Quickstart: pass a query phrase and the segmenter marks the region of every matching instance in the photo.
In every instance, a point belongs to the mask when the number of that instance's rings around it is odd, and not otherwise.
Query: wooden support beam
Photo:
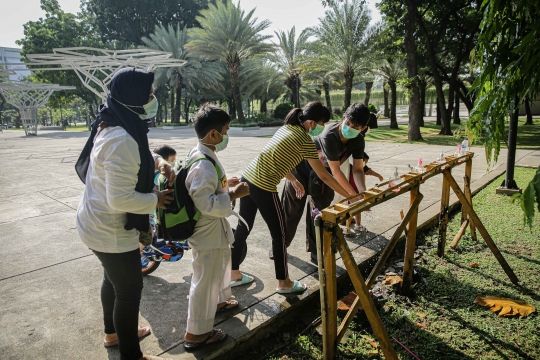
[[[416,235],[418,215],[418,205],[412,210],[413,212],[409,222],[408,231],[406,234],[406,245],[404,259],[404,265],[401,289],[401,293],[405,295],[409,294],[412,283],[412,278],[414,270],[414,257],[416,242]],[[417,186],[410,191],[410,200],[411,208],[419,194],[419,186]]]
[[[385,359],[394,360],[398,359],[397,353],[393,347],[388,334],[381,319],[378,311],[369,292],[369,288],[366,284],[347,244],[339,227],[334,230],[339,239],[338,249],[356,292],[358,296],[357,299],[362,306],[375,335],[383,352]],[[340,328],[342,334],[348,325]]]
[[[324,289],[320,289],[325,291],[326,306],[322,309],[323,327],[323,348],[324,360],[329,360],[334,359],[335,352],[337,345],[336,339],[337,335],[337,296],[336,273],[336,268],[335,255],[332,251],[332,230],[328,226],[324,226],[323,233],[323,248],[325,281],[326,285]],[[333,226],[339,228],[338,224]]]
[[[472,161],[472,157],[465,162],[465,175],[466,179],[465,183],[464,192],[467,199],[472,208],[473,208],[472,196],[471,189],[471,185]],[[470,229],[471,237],[475,242],[477,239],[475,228],[475,225],[471,220],[470,223]]]
[[[423,195],[419,192],[410,208],[402,221],[396,230],[389,242],[381,254],[377,262],[371,272],[367,280],[366,286],[367,285],[369,289],[380,272],[394,248],[401,235],[404,231],[406,227],[422,199],[423,199]]]
[[[462,224],[459,231],[458,232],[453,240],[451,244],[451,246],[454,250],[456,248],[461,238],[466,230],[466,229],[469,224],[469,219],[466,219]]]
[[[465,209],[472,222],[473,222],[488,246],[510,279],[512,283],[516,284],[520,281],[502,255],[491,237],[476,213],[475,212],[457,183],[449,171],[444,171],[443,175]]]
[[[438,248],[437,255],[442,258],[444,255],[446,243],[446,236],[448,220],[449,219],[448,212],[450,192],[450,186],[445,178],[443,178],[441,200],[439,219],[439,225]],[[447,171],[451,171],[451,168],[446,170]]]

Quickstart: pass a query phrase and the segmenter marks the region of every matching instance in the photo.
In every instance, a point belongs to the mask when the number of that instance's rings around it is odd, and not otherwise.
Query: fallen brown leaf
[[[417,327],[424,329],[427,327],[423,324],[421,323],[414,323],[418,326]]]
[[[470,265],[470,267],[477,268],[480,266],[478,263],[474,263]]]
[[[378,348],[378,346],[374,341],[370,341],[369,343],[372,347],[377,348]]]
[[[489,307],[489,311],[494,312],[499,312],[498,316],[502,317],[509,316],[520,315],[520,318],[524,318],[532,313],[536,312],[536,308],[530,304],[520,300],[516,300],[495,296],[491,296],[483,297],[477,296],[473,302],[482,306]]]
[[[382,282],[383,285],[393,285],[398,284],[402,282],[402,278],[403,277],[395,275],[397,276],[385,276],[385,280],[383,281]]]

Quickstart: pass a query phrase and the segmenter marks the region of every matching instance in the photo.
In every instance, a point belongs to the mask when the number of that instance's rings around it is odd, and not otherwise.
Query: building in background
[[[22,62],[20,53],[21,49],[16,48],[0,47],[0,64],[9,63],[18,65],[9,65],[5,66],[5,70],[13,70],[16,74],[9,74],[9,80],[14,81],[21,81],[25,77],[29,76],[31,73]]]

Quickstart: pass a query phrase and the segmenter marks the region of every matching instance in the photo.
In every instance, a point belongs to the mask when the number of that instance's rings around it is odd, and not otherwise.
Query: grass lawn
[[[418,247],[423,253],[415,268],[418,273],[418,280],[413,287],[415,295],[410,298],[395,294],[379,310],[390,337],[396,338],[421,359],[540,359],[540,320],[538,314],[540,307],[540,216],[536,216],[532,230],[524,226],[520,205],[512,203],[509,197],[494,194],[502,180],[502,176],[477,195],[473,200],[476,211],[504,256],[520,280],[521,287],[512,284],[480,236],[474,242],[467,231],[456,250],[451,250],[448,245],[446,257],[440,259],[436,255],[437,231],[433,230],[418,235]],[[382,358],[382,353],[370,343],[374,336],[364,315],[360,312],[350,326],[351,333],[346,342],[339,345],[336,359]],[[476,296],[493,295],[526,301],[536,307],[537,312],[523,319],[517,317],[503,318],[472,302]],[[306,335],[294,336],[288,345],[272,353],[266,359],[321,359],[322,337],[316,333],[306,331]],[[536,170],[516,168],[515,178],[519,185],[527,185]],[[449,223],[447,244],[459,230],[461,215],[456,214]],[[401,359],[412,359],[411,355],[395,342],[393,344]],[[403,259],[400,252],[393,260]],[[278,342],[272,346],[278,347],[283,344]],[[480,267],[470,267],[477,262]],[[265,349],[267,354],[272,350]]]
[[[458,130],[458,137],[437,135],[441,127],[433,122],[426,123],[426,126],[421,128],[421,132],[424,140],[411,142],[407,140],[408,125],[399,125],[399,129],[390,129],[389,126],[381,126],[371,131],[366,138],[366,141],[390,141],[398,143],[411,143],[429,145],[438,145],[449,146],[461,144],[462,139],[465,135],[464,125],[460,125],[450,124],[453,131]],[[520,118],[518,128],[517,147],[523,149],[531,149],[536,150],[540,149],[540,118],[537,117],[532,119],[535,125],[529,126],[524,126],[525,118]],[[481,138],[471,145],[475,147],[484,147],[484,139]],[[500,138],[503,140],[500,147],[506,148],[507,133]]]

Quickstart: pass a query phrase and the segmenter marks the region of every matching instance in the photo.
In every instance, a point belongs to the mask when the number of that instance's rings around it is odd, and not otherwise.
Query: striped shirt
[[[277,186],[286,175],[304,159],[318,159],[318,154],[313,140],[305,131],[301,126],[285,125],[278,130],[256,158],[252,161],[244,171],[243,175],[249,182],[262,189],[271,192],[277,192]]]

